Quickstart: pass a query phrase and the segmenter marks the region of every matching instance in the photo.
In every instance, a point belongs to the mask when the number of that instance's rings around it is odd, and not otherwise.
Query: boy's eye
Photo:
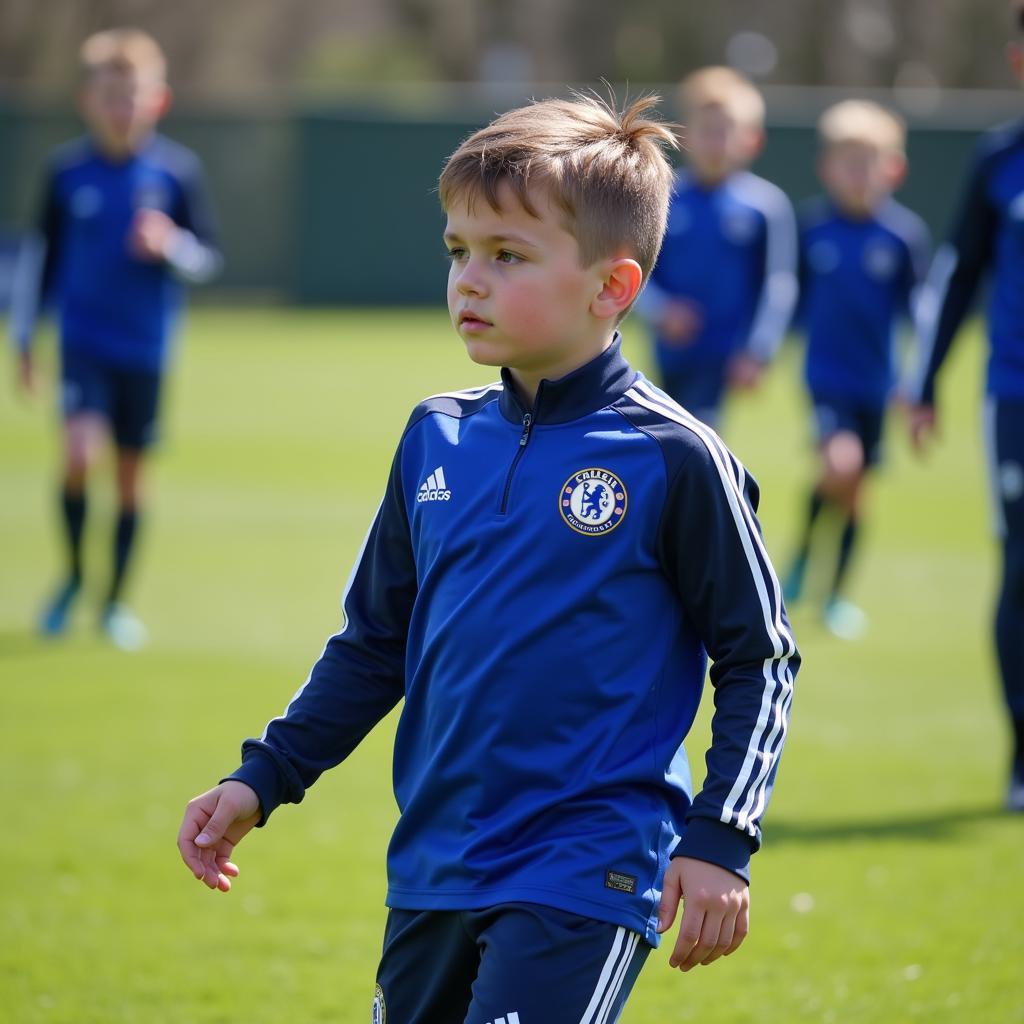
[[[518,255],[507,250],[501,250],[497,255],[497,260],[498,262],[511,264],[521,262],[522,258]]]
[[[463,259],[465,255],[465,249],[458,247],[446,248],[445,255],[447,259],[454,262]]]

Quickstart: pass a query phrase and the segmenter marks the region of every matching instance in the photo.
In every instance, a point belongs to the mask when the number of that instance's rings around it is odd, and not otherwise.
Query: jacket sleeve
[[[62,216],[54,175],[51,170],[47,175],[40,212],[34,229],[26,234],[19,247],[12,283],[10,326],[11,341],[16,350],[23,353],[29,351],[39,315],[54,289],[62,232]]]
[[[322,772],[340,763],[382,717],[394,707],[404,694],[406,641],[410,617],[418,588],[407,516],[402,494],[399,450],[392,467],[387,489],[355,564],[343,598],[344,622],[342,630],[330,638],[309,676],[280,717],[271,720],[260,739],[247,739],[242,745],[242,764],[229,778],[240,780],[253,788],[260,799],[262,825],[280,803],[300,801]]]
[[[180,229],[167,261],[178,276],[191,283],[200,284],[208,282],[220,272],[223,264],[212,208],[199,159],[195,159],[189,163],[179,179],[181,194],[173,218]]]
[[[706,756],[707,776],[688,813],[683,835],[674,853],[713,862],[749,880],[749,858],[761,845],[760,821],[771,793],[787,729],[794,679],[800,661],[782,601],[779,583],[766,551],[756,515],[759,488],[713,432],[707,431],[671,480],[660,535],[664,569],[674,581],[687,616],[695,626],[713,663],[710,674],[715,694],[711,745]]]
[[[982,275],[991,261],[998,216],[988,194],[988,160],[977,160],[970,176],[951,238],[936,254],[921,292],[916,313],[918,344],[915,372],[906,390],[910,400],[928,405],[934,405],[935,380],[971,303]]]
[[[765,259],[762,282],[747,344],[747,353],[760,362],[767,363],[774,357],[790,324],[798,294],[797,263],[797,229],[794,213],[788,199],[779,191],[763,209],[765,220]]]

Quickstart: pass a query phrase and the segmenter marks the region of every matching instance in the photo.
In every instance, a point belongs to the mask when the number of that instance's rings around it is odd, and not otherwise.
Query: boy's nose
[[[486,286],[482,277],[471,264],[467,264],[462,270],[458,277],[456,286],[460,294],[467,296],[473,295],[480,296],[486,292]]]

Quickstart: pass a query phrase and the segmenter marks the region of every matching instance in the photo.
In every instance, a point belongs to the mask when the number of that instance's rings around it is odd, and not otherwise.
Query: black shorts
[[[728,363],[723,361],[694,364],[686,370],[661,371],[662,389],[676,402],[698,419],[716,428],[727,383]]]
[[[823,444],[836,434],[843,432],[851,432],[859,438],[863,449],[865,466],[874,466],[882,460],[882,438],[886,408],[850,398],[812,394],[813,414],[816,439],[819,445]]]
[[[485,909],[460,911],[391,910],[388,917],[371,1019],[376,1024],[420,1021],[442,1024],[589,1024],[616,1021],[651,949],[640,935],[625,928],[537,904],[509,903]]]
[[[109,424],[116,445],[120,448],[142,450],[154,443],[157,435],[157,420],[162,378],[159,372],[114,367],[79,352],[63,352],[61,380],[62,386],[61,407],[64,420],[83,413],[96,413]]]

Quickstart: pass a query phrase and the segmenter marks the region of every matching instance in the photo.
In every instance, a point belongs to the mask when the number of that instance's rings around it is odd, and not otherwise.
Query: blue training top
[[[379,719],[404,698],[394,751],[394,788],[401,814],[388,853],[388,906],[409,909],[475,909],[509,901],[533,902],[630,927],[656,945],[656,912],[669,856],[688,854],[723,866],[746,878],[785,736],[798,655],[756,518],[758,487],[717,436],[630,368],[617,340],[602,356],[558,381],[542,381],[532,410],[522,408],[503,370],[504,383],[430,397],[415,409],[401,439],[384,496],[342,599],[346,619],[283,714],[243,746],[243,765],[233,774],[259,794],[263,822],[280,802],[298,802],[322,772],[343,760]],[[715,710],[707,780],[695,800],[683,741],[695,717],[705,676],[705,648],[714,661]]]
[[[987,393],[997,397],[1024,399],[1024,120],[986,133],[980,141],[949,242],[937,252],[922,295],[919,318],[921,346],[916,373],[908,389],[911,399],[928,404],[934,403],[935,380],[982,277],[991,271],[992,286],[988,309],[989,358],[987,376]]]
[[[63,350],[81,352],[117,368],[157,371],[163,367],[183,291],[182,280],[202,282],[217,274],[221,261],[198,158],[185,148],[158,135],[149,139],[139,152],[122,161],[111,161],[87,137],[65,145],[53,157],[47,175],[38,234],[25,245],[16,278],[11,327],[14,344],[24,352],[30,346],[37,313],[45,298],[53,299],[58,309]],[[135,257],[129,249],[129,232],[136,212],[142,208],[163,211],[182,229],[167,262],[148,262]]]
[[[800,299],[797,317],[807,335],[805,378],[812,395],[849,398],[877,408],[886,405],[896,381],[895,327],[902,315],[910,319],[915,292],[926,272],[930,246],[927,228],[918,216],[890,198],[870,217],[854,220],[827,198],[818,198],[800,210]]]
[[[696,337],[684,346],[674,345],[656,335],[656,356],[663,372],[681,372],[696,364],[723,364],[743,349],[763,362],[770,360],[788,327],[796,297],[796,228],[791,205],[781,189],[747,171],[737,172],[710,189],[698,182],[688,170],[680,171],[671,198],[665,239],[650,280],[637,306],[640,314],[655,323],[667,299],[685,299],[698,307],[703,323]]]

